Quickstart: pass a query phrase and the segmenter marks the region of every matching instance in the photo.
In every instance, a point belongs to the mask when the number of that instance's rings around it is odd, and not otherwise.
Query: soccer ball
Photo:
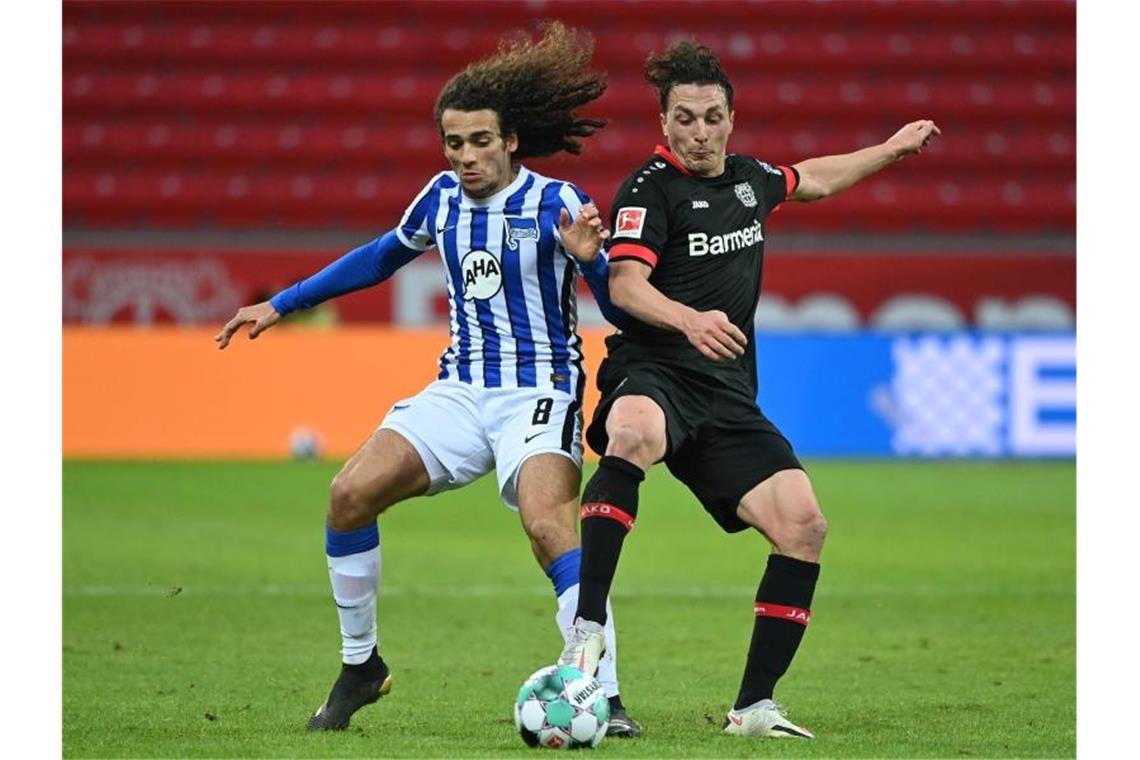
[[[576,667],[565,665],[552,665],[538,670],[528,678],[520,688],[514,709],[515,724],[524,742],[531,747],[539,746],[554,749],[575,749],[596,747],[606,735],[610,713],[609,702],[599,682],[585,675]]]

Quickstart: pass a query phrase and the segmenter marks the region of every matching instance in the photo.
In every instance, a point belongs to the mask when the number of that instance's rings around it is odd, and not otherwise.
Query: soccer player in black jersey
[[[686,40],[647,60],[646,78],[659,91],[662,129],[669,147],[660,147],[622,183],[613,203],[610,287],[612,302],[635,318],[622,332],[607,338],[608,353],[596,380],[603,395],[586,435],[589,445],[602,456],[598,470],[583,491],[581,584],[575,631],[560,660],[591,672],[605,645],[600,630],[606,619],[605,605],[623,542],[637,515],[639,485],[650,466],[662,460],[726,532],[756,528],[773,547],[756,594],[754,628],[739,694],[723,725],[727,734],[812,738],[811,732],[791,722],[772,698],[775,683],[788,669],[808,623],[827,525],[807,476],[788,441],[758,408],[753,319],[760,293],[767,216],[784,200],[808,202],[840,192],[907,155],[919,153],[940,131],[931,120],[912,121],[882,144],[844,155],[813,158],[787,167],[725,152],[734,121],[732,85],[711,49]]]

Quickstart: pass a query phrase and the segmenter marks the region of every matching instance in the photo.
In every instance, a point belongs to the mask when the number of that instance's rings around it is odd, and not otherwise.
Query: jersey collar
[[[476,207],[489,206],[500,204],[516,191],[522,187],[530,173],[525,166],[517,165],[518,171],[517,175],[513,181],[507,186],[491,196],[481,199],[475,199],[470,197],[462,191],[462,186],[460,183],[460,194],[463,204]]]
[[[684,174],[691,176],[691,173],[667,147],[661,145],[657,145],[654,151],[654,155],[661,157],[667,161]]]

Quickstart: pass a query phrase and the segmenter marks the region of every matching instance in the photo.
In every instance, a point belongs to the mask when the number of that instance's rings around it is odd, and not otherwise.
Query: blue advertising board
[[[806,456],[1005,457],[1073,457],[1076,451],[1076,350],[1074,334],[1004,334],[978,333],[878,334],[760,333],[756,335],[760,406],[785,434],[799,453]]]

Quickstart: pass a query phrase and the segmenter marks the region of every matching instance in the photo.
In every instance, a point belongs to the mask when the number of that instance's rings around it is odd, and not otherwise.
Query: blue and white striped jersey
[[[573,185],[520,168],[512,184],[489,198],[476,200],[464,196],[456,174],[449,170],[436,175],[412,201],[395,232],[402,245],[421,252],[435,245],[444,261],[450,305],[451,344],[440,358],[440,379],[450,378],[482,387],[531,387],[559,389],[580,398],[584,384],[581,341],[577,333],[576,284],[578,263],[562,246],[558,227],[561,208],[567,208],[572,219],[589,198]]]

